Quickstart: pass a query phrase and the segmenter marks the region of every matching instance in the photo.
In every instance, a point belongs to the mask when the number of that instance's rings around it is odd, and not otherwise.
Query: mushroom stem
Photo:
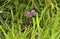
[[[30,25],[30,19],[28,17],[26,20],[26,25]]]

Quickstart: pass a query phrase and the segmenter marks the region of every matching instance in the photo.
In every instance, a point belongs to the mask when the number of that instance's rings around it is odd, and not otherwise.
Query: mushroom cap
[[[24,15],[25,17],[30,18],[32,17],[32,14],[28,11],[26,11]]]
[[[31,12],[32,16],[35,16],[36,14],[35,10],[32,10]]]

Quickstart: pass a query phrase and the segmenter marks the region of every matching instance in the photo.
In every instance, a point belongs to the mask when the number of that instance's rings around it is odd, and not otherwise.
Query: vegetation
[[[59,3],[60,5],[60,0],[0,0],[0,39],[60,39],[60,6]],[[36,14],[35,12],[36,15],[35,15],[30,18],[25,17],[24,15],[26,11],[30,11],[31,12],[33,10],[35,10]]]

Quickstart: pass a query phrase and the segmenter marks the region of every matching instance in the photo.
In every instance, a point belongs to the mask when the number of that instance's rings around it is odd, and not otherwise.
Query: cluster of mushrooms
[[[36,15],[35,9],[34,11],[33,9],[30,13],[30,11],[26,11],[24,15],[25,17],[30,18]]]
[[[26,20],[22,25],[22,29],[21,27],[23,33],[23,31],[24,31],[26,26],[24,25],[27,25],[27,27],[31,24],[30,21],[31,18],[36,15],[36,14],[35,10],[31,10],[33,11],[26,11],[24,14],[25,18],[26,16]]]
[[[35,10],[31,10],[33,11],[26,11],[24,14],[24,15],[27,19],[25,24],[28,25],[30,25],[30,18],[36,15],[36,14]]]

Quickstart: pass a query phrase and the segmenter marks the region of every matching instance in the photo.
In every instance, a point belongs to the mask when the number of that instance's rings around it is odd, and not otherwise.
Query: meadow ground
[[[0,39],[60,39],[60,0],[0,0]],[[35,12],[33,11],[31,10],[35,10]]]

